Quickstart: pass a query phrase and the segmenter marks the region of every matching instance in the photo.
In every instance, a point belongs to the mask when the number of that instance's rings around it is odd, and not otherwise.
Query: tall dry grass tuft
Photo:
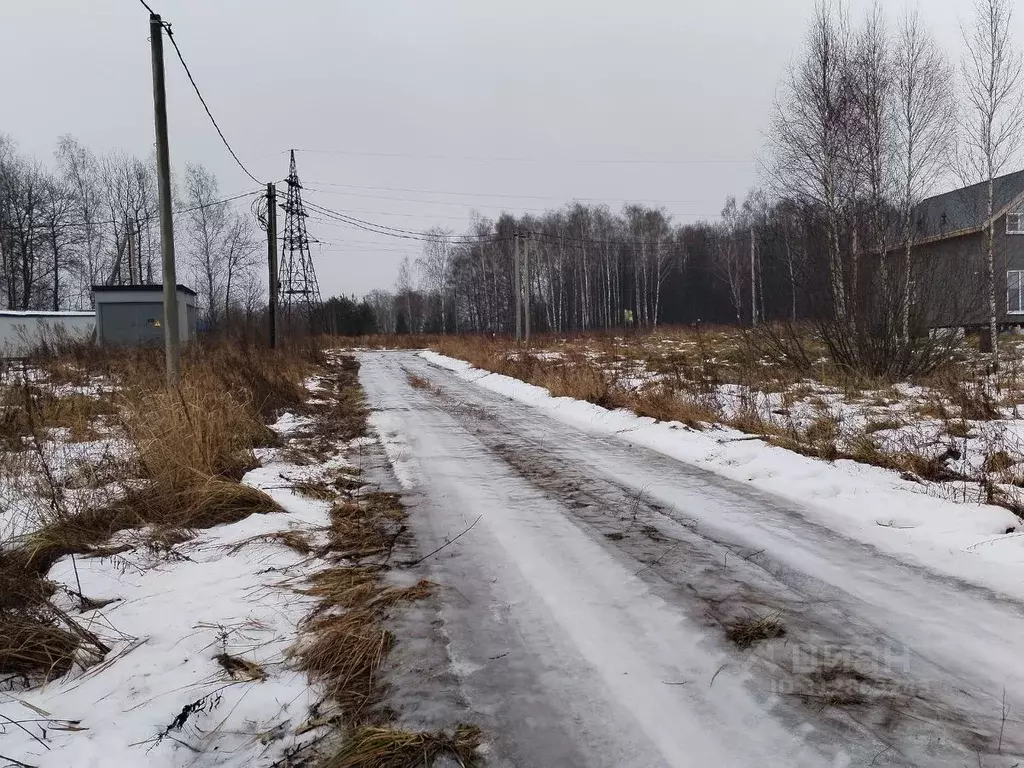
[[[438,758],[446,757],[462,768],[468,768],[480,764],[477,751],[481,742],[481,734],[478,727],[462,724],[452,732],[417,732],[370,726],[357,727],[349,734],[342,749],[324,763],[324,768],[415,768],[433,765]]]

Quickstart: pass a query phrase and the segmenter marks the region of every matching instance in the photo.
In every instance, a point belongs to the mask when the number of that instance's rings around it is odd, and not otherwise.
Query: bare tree
[[[832,311],[841,322],[848,317],[848,300],[841,244],[841,227],[845,203],[851,191],[848,157],[850,117],[850,98],[848,77],[850,48],[847,18],[843,13],[834,12],[831,0],[819,0],[805,41],[803,53],[784,78],[771,123],[769,172],[783,196],[792,196],[812,203],[824,212],[828,276],[832,297]]]
[[[143,251],[141,234],[156,216],[155,170],[152,163],[147,163],[124,153],[112,153],[103,157],[100,163],[100,176],[109,217],[113,222],[111,226],[113,237],[109,239],[108,244],[114,252],[110,259],[111,273],[105,280],[124,283],[126,271],[128,282],[144,283],[150,276],[143,277]],[[133,241],[132,248],[125,248],[124,244],[129,236]],[[126,253],[129,257],[126,262],[123,257]]]
[[[103,282],[109,273],[109,265],[103,262],[105,240],[104,227],[98,222],[102,219],[103,203],[99,164],[95,155],[69,135],[64,135],[59,141],[56,156],[59,172],[73,194],[76,237],[77,292],[79,306],[91,301],[91,286]]]
[[[232,286],[249,274],[254,274],[262,264],[262,255],[259,248],[260,243],[256,238],[252,219],[236,211],[230,211],[228,219],[228,225],[221,245],[226,275],[224,297],[224,317],[229,319],[234,300]]]
[[[714,261],[716,273],[727,285],[737,324],[742,325],[742,284],[745,267],[744,250],[741,244],[742,235],[745,225],[742,214],[738,208],[735,197],[729,196],[723,209]]]
[[[889,294],[887,261],[884,257],[888,227],[887,215],[894,185],[894,135],[892,113],[895,76],[889,38],[881,8],[877,0],[854,37],[849,63],[849,88],[851,107],[850,141],[847,145],[852,155],[850,161],[858,197],[866,201],[869,252],[879,256],[879,273],[876,288],[868,295]],[[855,245],[852,250],[850,283],[855,294],[860,284],[859,248]],[[884,312],[890,308],[890,302],[886,301],[877,309]]]
[[[440,313],[440,331],[443,335],[446,331],[446,298],[452,259],[451,231],[437,226],[427,231],[422,255],[417,262],[432,288],[438,294]]]
[[[381,333],[395,333],[397,327],[396,296],[389,292],[377,289],[370,292],[366,297],[366,301],[373,309],[377,331]]]
[[[201,300],[205,308],[207,321],[211,327],[215,326],[221,315],[219,308],[225,305],[226,285],[229,279],[227,242],[231,237],[230,210],[227,203],[218,203],[219,189],[216,177],[200,165],[188,165],[184,175],[183,203],[191,210],[184,216],[188,259],[192,270],[196,277]]]
[[[894,54],[895,88],[894,128],[898,161],[895,165],[904,252],[902,291],[900,302],[900,328],[904,339],[909,337],[913,267],[912,252],[914,237],[913,211],[929,192],[943,169],[950,148],[955,126],[955,108],[951,93],[952,69],[949,61],[932,36],[923,26],[918,11],[906,13],[901,20]]]
[[[998,364],[997,332],[998,312],[996,299],[994,209],[994,180],[1019,147],[1024,127],[1024,97],[1019,90],[1023,63],[1021,53],[1015,48],[1010,31],[1012,8],[1010,0],[976,0],[972,25],[961,27],[966,49],[961,63],[965,103],[962,115],[962,150],[957,158],[961,175],[987,183],[986,208],[987,235],[984,255],[988,301],[989,339],[994,366]]]
[[[400,266],[396,283],[396,292],[403,302],[405,311],[405,317],[408,333],[418,333],[421,329],[420,324],[414,314],[414,295],[416,288],[416,275],[414,266],[406,255]]]
[[[27,310],[43,303],[40,294],[40,281],[46,267],[42,263],[47,247],[45,228],[47,175],[39,164],[11,156],[0,168],[0,220],[4,220],[5,244],[3,251],[2,274],[5,283],[7,306],[12,309]]]
[[[65,287],[62,281],[62,275],[67,273],[71,263],[71,249],[75,239],[73,228],[73,216],[75,209],[73,192],[63,179],[50,177],[44,187],[44,211],[41,225],[45,231],[46,242],[50,250],[51,265],[52,307],[54,311],[60,310]]]

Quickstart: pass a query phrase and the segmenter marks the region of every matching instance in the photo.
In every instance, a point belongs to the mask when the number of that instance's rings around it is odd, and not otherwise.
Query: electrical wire
[[[428,232],[397,228],[366,221],[305,201],[308,207],[336,222],[342,223],[377,234],[404,239],[430,241],[434,239]],[[543,241],[573,245],[610,245],[636,247],[643,244],[641,241],[569,237],[533,230],[519,230],[519,234]],[[501,238],[496,235],[481,236],[473,235],[452,235],[447,239],[454,244],[472,244],[480,242],[503,242],[513,239],[508,236]],[[649,247],[661,248],[669,245],[671,239],[667,238],[665,243],[645,243]]]
[[[430,241],[434,240],[434,236],[425,231],[404,229],[376,223],[357,218],[304,200],[307,207],[331,219],[371,233],[409,240]],[[464,235],[452,235],[448,237],[449,241],[457,244],[487,241],[494,242],[510,239],[490,235],[486,236]]]
[[[318,189],[304,184],[303,189],[321,194],[350,196],[360,198],[374,199],[431,205],[439,205],[467,209],[491,209],[504,212],[509,210],[509,206],[500,204],[472,203],[466,203],[441,200],[428,200],[393,197],[360,193]],[[676,212],[666,212],[673,217],[710,217],[716,215],[710,213]],[[543,208],[515,206],[514,210],[538,213],[552,213],[552,208]],[[419,214],[382,212],[377,211],[359,211],[363,213],[402,216],[418,216]],[[430,215],[429,218],[445,218],[462,221],[465,217],[445,217]],[[563,200],[566,206],[581,199],[577,198],[572,201]],[[620,201],[627,204],[631,201]]]
[[[578,164],[684,164],[751,164],[757,162],[752,159],[701,159],[697,158],[677,159],[633,158],[564,158],[496,157],[429,155],[420,155],[405,153],[383,153],[301,148],[296,148],[295,152],[348,156],[356,156],[413,159],[483,162],[561,163]]]
[[[242,193],[226,198],[172,211],[173,215],[188,213],[221,204],[226,204],[249,196],[265,194],[262,190],[258,191]],[[44,224],[28,227],[34,230],[48,230],[55,228],[64,229],[69,228],[121,224],[123,221],[113,220],[95,220],[82,222],[71,222],[53,226]],[[160,218],[158,213],[136,219],[137,223],[147,222]],[[22,231],[21,227],[8,226],[0,227],[0,231]]]
[[[140,0],[141,3],[151,15],[157,15],[153,10],[145,1],[146,0]]]
[[[167,32],[168,37],[189,80],[205,111],[216,130],[221,140],[241,170],[253,181],[258,184],[263,183],[247,169],[231,146],[213,115],[190,70],[176,41],[169,22],[162,21],[162,26]]]
[[[702,204],[709,201],[702,200],[627,199],[612,199],[571,196],[544,196],[540,195],[472,192],[459,192],[424,189],[360,185],[322,181],[311,181],[306,183],[318,186],[342,187],[353,189],[365,189],[378,191],[405,192],[451,196],[457,196],[516,199],[531,199],[557,201],[574,201],[604,203],[645,203],[668,204]],[[426,200],[408,200],[412,202],[435,202]],[[401,200],[403,198],[379,198]]]

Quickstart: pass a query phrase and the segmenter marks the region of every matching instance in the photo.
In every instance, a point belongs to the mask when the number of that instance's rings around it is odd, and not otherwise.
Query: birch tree
[[[1012,14],[1011,0],[976,0],[972,24],[962,27],[965,51],[961,64],[965,105],[962,114],[962,150],[958,158],[962,175],[969,176],[986,184],[986,232],[984,255],[988,308],[988,336],[994,369],[998,366],[998,312],[996,296],[994,196],[994,181],[1020,146],[1024,125],[1024,103],[1021,92],[1022,54],[1016,49],[1010,30]]]
[[[944,167],[954,133],[956,115],[950,85],[953,80],[951,65],[931,34],[924,28],[918,11],[906,13],[900,22],[894,55],[895,86],[894,125],[897,161],[895,165],[903,244],[903,260],[900,308],[900,329],[904,339],[909,338],[911,298],[913,276],[914,210],[930,191]]]
[[[449,287],[448,283],[453,254],[451,241],[452,231],[438,227],[434,227],[427,232],[422,255],[418,261],[419,266],[431,287],[437,294],[439,300],[440,318],[440,331],[443,335],[446,331],[446,299]]]
[[[850,98],[848,76],[849,41],[846,15],[834,11],[831,1],[819,2],[806,37],[803,51],[784,78],[771,123],[770,173],[783,196],[787,195],[812,202],[824,212],[828,276],[832,299],[832,310],[840,323],[848,320],[848,300],[841,239],[841,224],[850,189],[848,162]]]

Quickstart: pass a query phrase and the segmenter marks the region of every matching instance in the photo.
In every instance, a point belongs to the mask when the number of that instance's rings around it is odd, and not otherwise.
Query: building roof
[[[940,240],[971,233],[984,227],[987,223],[986,215],[987,201],[987,182],[983,182],[929,198],[920,203],[915,210],[915,236],[918,241]],[[1024,170],[994,178],[994,215],[997,219],[1013,204],[1024,195]]]
[[[160,284],[146,284],[144,285],[93,285],[92,288],[93,293],[106,292],[136,292],[140,291],[155,292],[162,292],[164,287]],[[197,296],[196,291],[182,284],[177,284],[178,291],[193,296]]]
[[[39,310],[0,310],[0,317],[24,317],[29,318],[64,317],[95,317],[95,311],[77,311],[73,310],[61,311]]]

